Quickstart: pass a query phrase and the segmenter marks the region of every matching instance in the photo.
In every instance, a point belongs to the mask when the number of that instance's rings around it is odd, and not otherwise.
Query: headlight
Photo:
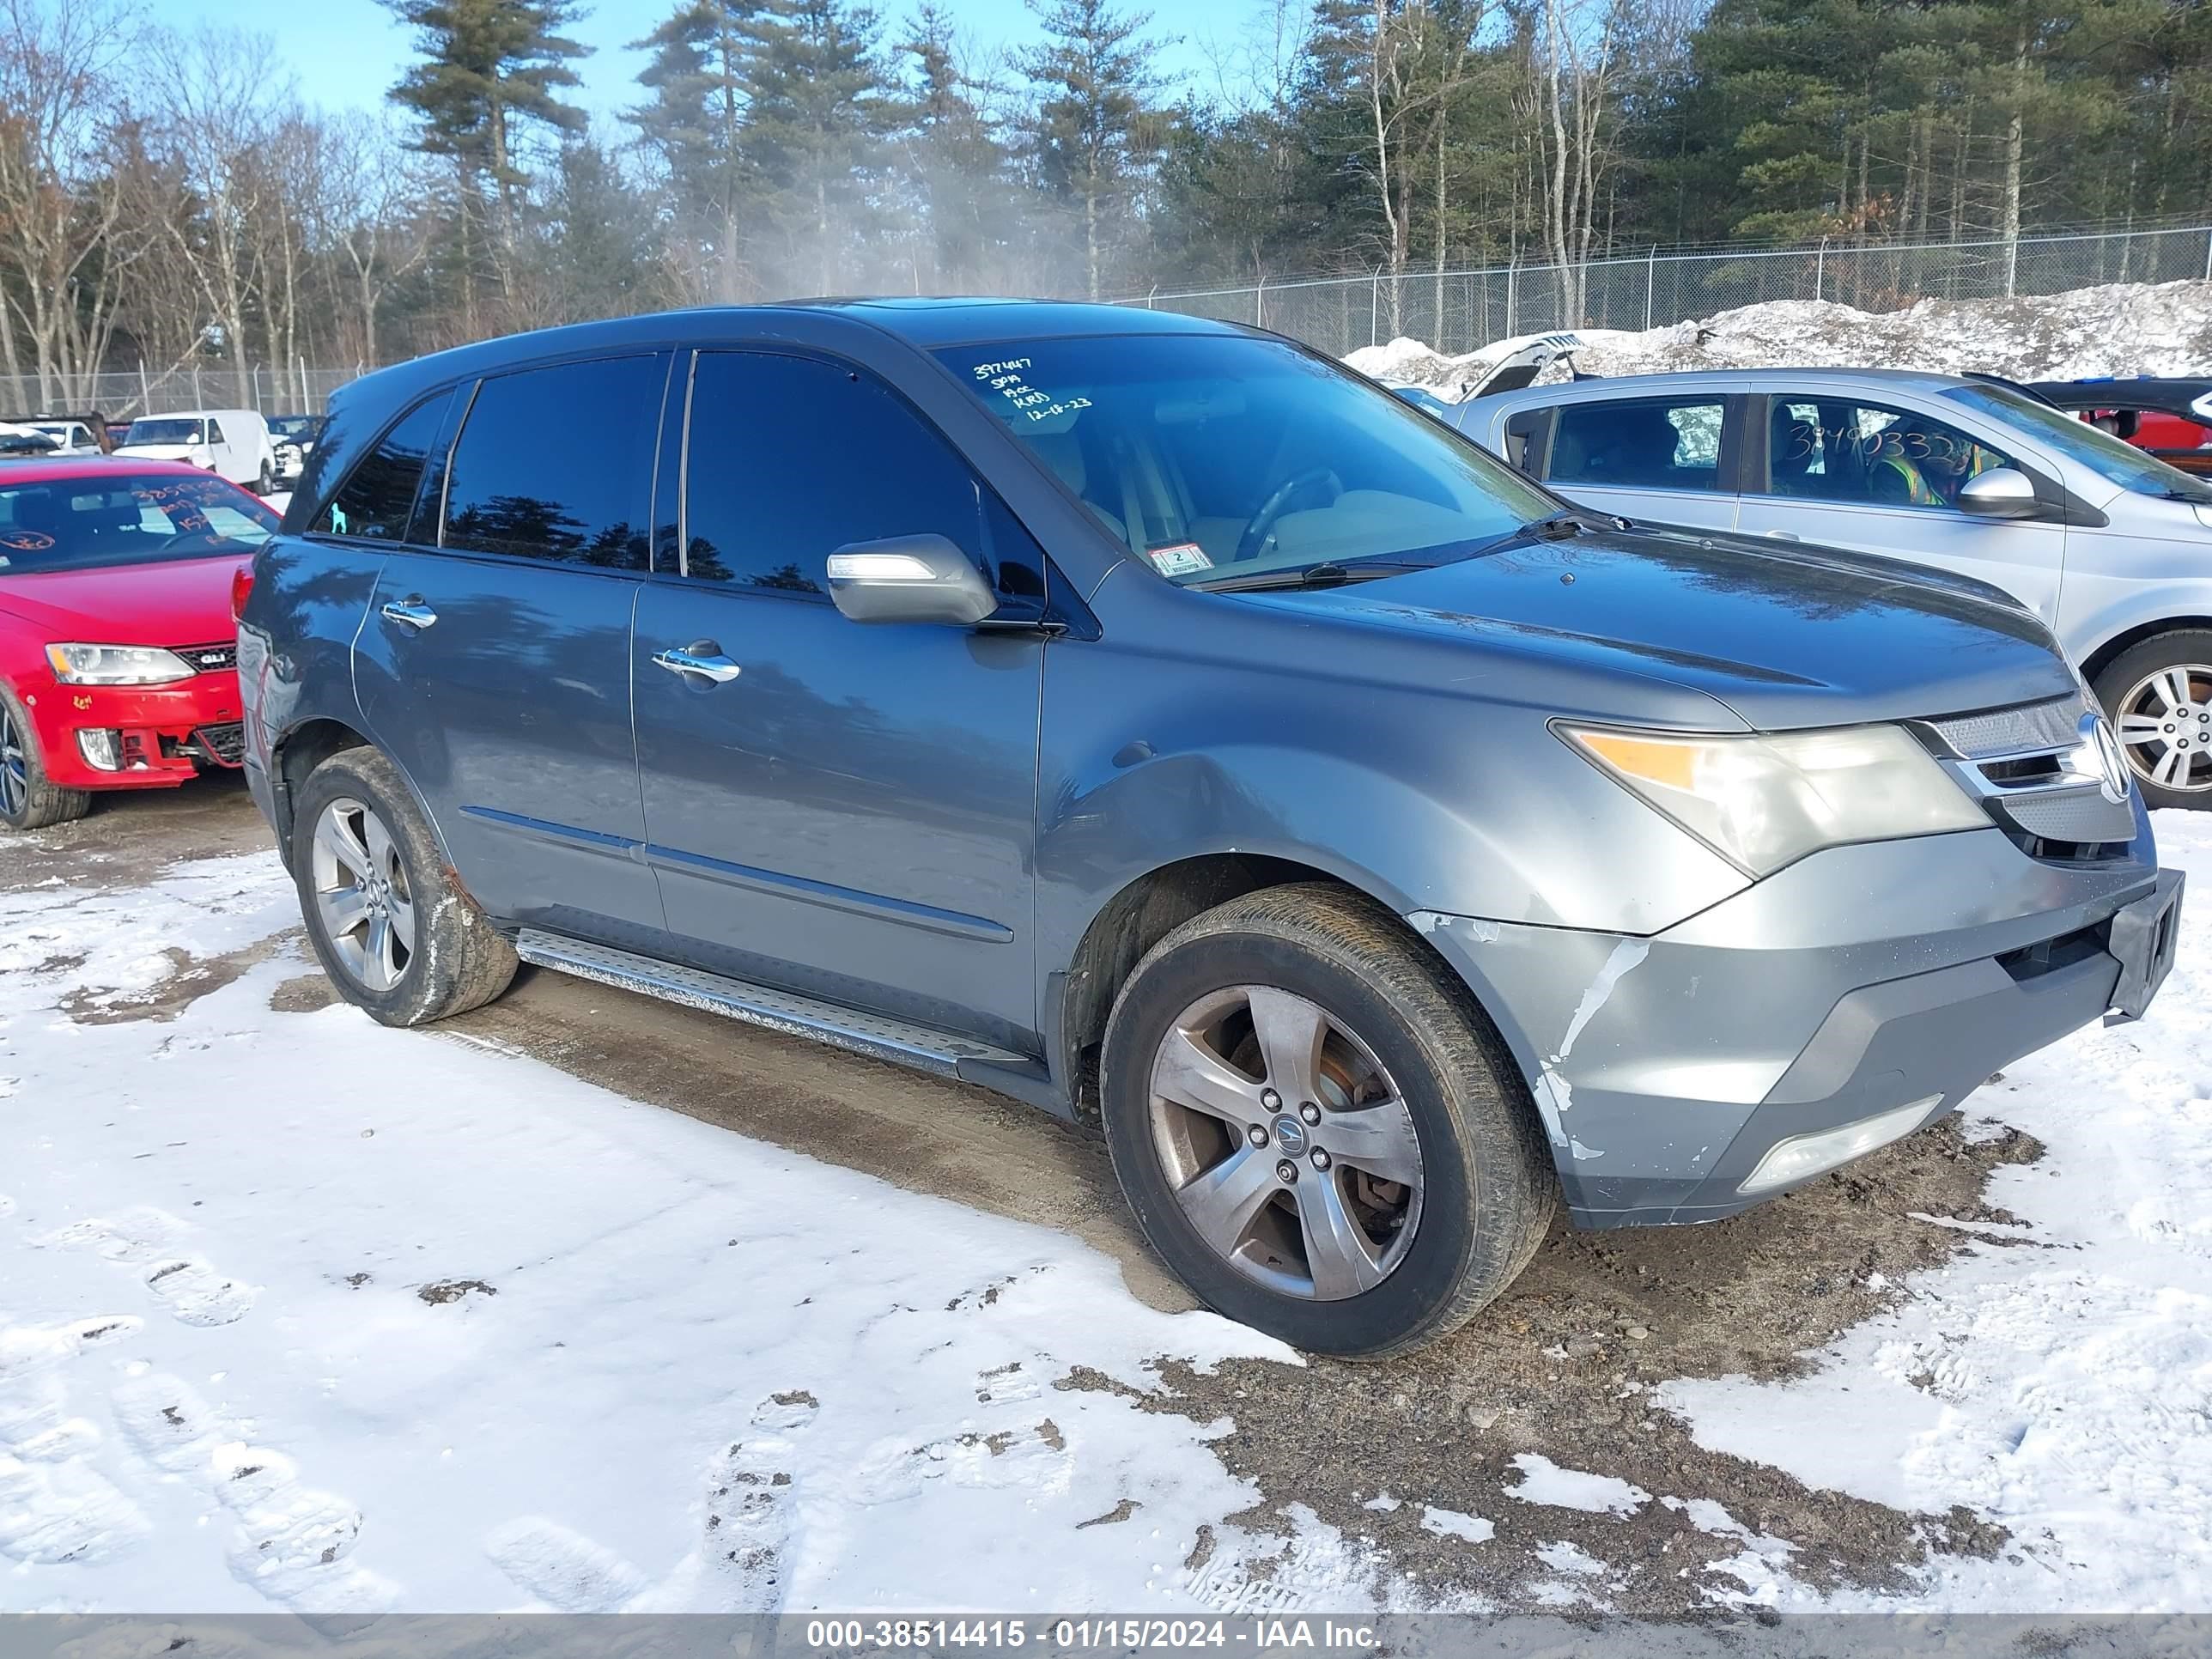
[[[161,647],[72,643],[48,645],[46,656],[57,679],[65,684],[89,685],[157,685],[192,678],[197,672],[174,653]]]
[[[1771,735],[1698,736],[1560,725],[1553,728],[1622,784],[1749,874],[1761,877],[1815,849],[1832,845],[1988,827],[1990,819],[1908,732],[1898,726],[1877,725]]]

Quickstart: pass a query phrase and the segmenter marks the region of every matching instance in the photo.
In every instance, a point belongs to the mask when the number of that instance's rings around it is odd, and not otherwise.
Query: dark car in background
[[[1711,1221],[1790,1189],[1949,1112],[1997,1067],[2105,1013],[2140,1014],[2170,963],[2179,895],[2112,736],[2042,623],[1983,584],[1882,561],[1721,534],[1644,531],[1567,503],[1366,380],[1294,344],[1235,326],[1115,307],[915,300],[706,310],[586,325],[474,346],[371,375],[343,392],[241,616],[248,779],[296,880],[312,944],[341,994],[384,1023],[411,1026],[495,998],[524,961],[981,1084],[1101,1130],[1146,1237],[1213,1307],[1310,1349],[1385,1354],[1451,1330],[1511,1283],[1564,1204],[1583,1227]],[[604,442],[548,443],[549,410],[589,410]]]

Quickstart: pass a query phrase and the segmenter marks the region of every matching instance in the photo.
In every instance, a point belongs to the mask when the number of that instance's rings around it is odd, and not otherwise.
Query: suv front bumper
[[[2124,858],[2064,866],[2033,860],[1996,830],[1832,848],[1808,858],[1650,939],[1420,913],[1411,917],[1482,999],[1520,1062],[1545,1123],[1574,1221],[1583,1227],[1696,1223],[1740,1212],[1952,1110],[1996,1070],[2114,1010],[2140,1015],[2171,962],[2182,876],[2158,871],[2146,818],[2137,808],[2138,836]],[[1762,1161],[1789,1141],[1773,1164],[1796,1174],[1744,1190]]]

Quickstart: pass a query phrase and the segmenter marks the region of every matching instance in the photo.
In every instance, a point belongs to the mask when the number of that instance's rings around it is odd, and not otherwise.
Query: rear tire
[[[1559,1195],[1548,1147],[1517,1072],[1473,995],[1387,911],[1343,889],[1313,884],[1267,890],[1232,900],[1174,930],[1141,961],[1119,994],[1106,1033],[1102,1070],[1103,1123],[1120,1183],[1150,1243],[1184,1281],[1215,1310],[1308,1351],[1371,1358],[1407,1352],[1449,1334],[1501,1293],[1523,1269],[1549,1228]]]
[[[2123,651],[2099,673],[2092,690],[2118,734],[2132,774],[2148,804],[2152,808],[2212,809],[2212,630],[2184,628],[2157,635]]]
[[[92,799],[89,792],[56,786],[48,780],[28,714],[10,687],[0,684],[0,830],[18,832],[33,830],[82,818],[90,811]]]
[[[332,755],[312,772],[295,802],[290,860],[312,947],[340,995],[386,1025],[412,1027],[466,1012],[494,1000],[507,988],[519,965],[513,946],[495,931],[452,872],[396,766],[374,748],[357,747]]]

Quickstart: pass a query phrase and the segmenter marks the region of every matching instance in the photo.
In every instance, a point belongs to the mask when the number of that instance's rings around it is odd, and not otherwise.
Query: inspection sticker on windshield
[[[1213,568],[1212,561],[1197,543],[1191,542],[1150,549],[1146,556],[1162,574],[1170,577],[1182,576]]]

